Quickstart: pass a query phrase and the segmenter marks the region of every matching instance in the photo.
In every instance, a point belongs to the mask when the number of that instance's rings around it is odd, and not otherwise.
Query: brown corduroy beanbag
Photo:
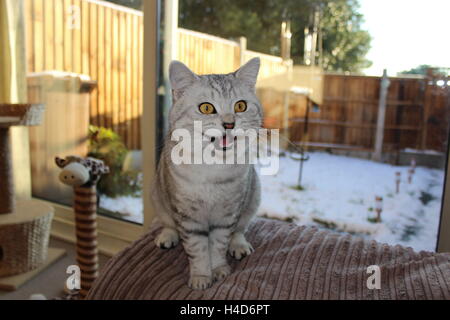
[[[160,228],[156,225],[143,237],[111,259],[103,269],[88,295],[88,299],[450,299],[450,254],[439,254],[428,252],[415,253],[412,249],[399,246],[390,246],[348,235],[266,219],[255,219],[246,234],[247,238],[256,250],[240,262],[228,257],[233,270],[231,275],[204,291],[194,291],[187,286],[188,276],[188,261],[181,245],[171,250],[163,250],[156,247],[153,241]],[[380,289],[368,289],[367,282],[372,273],[367,273],[367,268],[372,265],[379,265],[381,276]]]

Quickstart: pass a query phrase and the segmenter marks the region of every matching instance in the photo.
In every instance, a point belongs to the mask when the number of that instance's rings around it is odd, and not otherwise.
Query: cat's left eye
[[[239,101],[235,104],[234,108],[236,113],[238,113],[245,112],[247,109],[247,103],[244,101]]]
[[[203,103],[199,105],[199,109],[202,114],[211,114],[216,113],[216,111],[214,107],[211,103]]]

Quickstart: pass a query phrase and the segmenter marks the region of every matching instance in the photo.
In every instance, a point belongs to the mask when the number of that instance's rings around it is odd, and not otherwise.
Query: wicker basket
[[[53,216],[53,207],[37,201],[23,201],[18,203],[14,213],[0,215],[0,277],[4,277],[27,272],[39,267],[43,264],[47,258],[47,253],[50,233],[51,223]]]

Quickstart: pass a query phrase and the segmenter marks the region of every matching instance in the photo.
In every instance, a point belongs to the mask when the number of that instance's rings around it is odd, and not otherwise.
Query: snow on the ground
[[[112,198],[102,195],[100,198],[100,207],[108,210],[114,213],[120,214],[122,219],[132,222],[136,223],[143,224],[143,202],[141,197],[121,196],[116,198]]]
[[[406,153],[420,154],[435,155],[442,155],[442,152],[437,151],[433,150],[421,150],[409,148],[404,149],[402,151]]]
[[[336,230],[358,234],[385,243],[410,246],[417,250],[435,250],[440,214],[441,199],[443,189],[444,171],[420,167],[416,168],[412,184],[407,183],[408,167],[394,166],[361,159],[333,155],[326,153],[319,152],[310,154],[310,159],[304,163],[302,184],[304,191],[296,190],[299,168],[299,162],[288,157],[280,157],[280,169],[276,176],[261,176],[262,202],[258,215],[274,218],[293,220],[296,224],[326,226]],[[374,216],[375,196],[383,197],[382,223],[372,223],[367,218]],[[396,195],[395,172],[401,171],[400,193]],[[423,191],[434,197],[426,205],[419,199],[424,196]]]
[[[298,177],[299,162],[288,157],[280,157],[280,171],[274,176],[261,176],[262,200],[258,215],[290,221],[303,225],[314,225],[355,234],[389,244],[399,244],[412,247],[416,250],[435,250],[440,214],[444,175],[444,171],[417,166],[412,184],[407,184],[408,167],[393,166],[360,159],[317,152],[310,154],[310,159],[304,163],[302,186],[305,188],[301,191],[295,189]],[[100,206],[113,212],[121,212],[123,219],[138,223],[143,223],[143,206],[141,198],[126,197],[110,198],[102,196]],[[383,197],[382,223],[372,223],[367,219],[374,216],[375,196]],[[395,193],[395,174],[397,170],[401,172],[400,194]],[[430,201],[424,204],[421,198]]]

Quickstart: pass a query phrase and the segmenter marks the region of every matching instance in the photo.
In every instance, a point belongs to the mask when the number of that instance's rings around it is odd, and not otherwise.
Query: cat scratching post
[[[0,171],[0,190],[3,190],[0,193],[0,214],[3,214],[13,212],[15,207],[13,191],[13,186],[12,165],[11,161],[10,140],[10,127],[0,127],[0,168],[2,168]]]
[[[64,159],[58,158],[55,159],[57,166],[63,169],[59,177],[60,181],[65,184],[73,187],[75,195],[74,200],[75,221],[77,245],[77,262],[81,272],[81,287],[79,293],[81,299],[85,298],[92,284],[98,275],[98,260],[96,219],[97,203],[97,198],[96,185],[101,176],[109,172],[109,169],[102,161],[91,158],[82,158],[73,156],[69,156]]]
[[[21,184],[19,193],[28,198],[29,176],[28,170],[27,143],[26,138],[27,130],[18,129],[14,135],[14,153],[16,161],[21,161],[22,155],[24,163],[13,163],[11,146],[12,126],[35,126],[41,123],[44,111],[44,105],[27,104],[25,36],[24,0],[0,0],[0,290],[14,290],[37,274],[51,263],[64,254],[64,250],[49,249],[48,245],[53,211],[52,207],[39,201],[27,200],[16,200],[13,180]],[[14,165],[18,171],[24,166],[25,173],[13,170]]]
[[[52,207],[37,201],[15,201],[15,194],[14,190],[10,140],[10,127],[15,126],[34,126],[40,124],[44,110],[44,105],[18,104],[0,104],[0,278],[0,289],[11,290],[15,289],[35,274],[37,269],[48,263],[48,246],[53,209]]]
[[[18,104],[0,104],[0,191],[0,214],[6,214],[14,212],[15,206],[13,179],[10,139],[10,128],[13,126],[33,126],[38,125],[41,123],[44,110],[44,105]]]

